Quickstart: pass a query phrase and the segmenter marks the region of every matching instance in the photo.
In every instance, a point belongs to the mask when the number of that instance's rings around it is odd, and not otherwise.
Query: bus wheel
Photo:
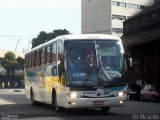
[[[64,110],[64,108],[58,106],[57,103],[57,96],[55,90],[53,90],[52,93],[52,103],[53,109],[57,112],[63,112]]]
[[[109,112],[110,108],[111,107],[104,107],[100,109],[102,110],[100,111],[105,112]]]
[[[32,105],[35,106],[39,105],[38,104],[36,100],[35,102],[35,97],[32,89],[31,89],[30,93]]]

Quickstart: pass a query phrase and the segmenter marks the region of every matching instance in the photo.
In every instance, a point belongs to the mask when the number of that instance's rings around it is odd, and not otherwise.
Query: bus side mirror
[[[130,69],[131,68],[133,64],[132,63],[132,59],[129,53],[125,53],[124,56],[126,60],[127,65]]]
[[[64,63],[62,59],[61,59],[58,64],[58,72],[60,79],[62,77],[64,70]]]

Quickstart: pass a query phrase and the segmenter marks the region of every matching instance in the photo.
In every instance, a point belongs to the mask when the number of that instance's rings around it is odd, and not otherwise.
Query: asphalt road
[[[22,120],[72,120],[134,120],[132,119],[141,120],[145,120],[149,119],[160,120],[160,103],[143,102],[137,101],[127,101],[125,107],[119,107],[111,108],[110,112],[108,113],[103,113],[98,109],[84,109],[70,110],[66,111],[63,113],[58,113],[54,111],[50,105],[45,105],[43,104],[39,106],[32,106],[30,100],[25,99],[25,94],[24,90],[0,90],[0,120],[5,120],[9,118],[8,120],[17,120],[15,119]]]

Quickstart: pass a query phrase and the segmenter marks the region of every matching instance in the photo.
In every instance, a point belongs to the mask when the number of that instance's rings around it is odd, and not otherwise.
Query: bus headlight
[[[74,92],[70,94],[70,97],[73,98],[77,98],[78,96],[78,94]]]
[[[118,95],[119,97],[124,95],[124,93],[123,92],[119,92]]]

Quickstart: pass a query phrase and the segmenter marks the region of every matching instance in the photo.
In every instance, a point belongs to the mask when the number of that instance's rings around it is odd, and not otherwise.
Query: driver
[[[69,50],[68,62],[69,68],[68,66],[70,74],[77,73],[81,73],[82,71],[82,64],[83,60],[82,62],[81,52],[79,48],[76,48],[74,47]]]

